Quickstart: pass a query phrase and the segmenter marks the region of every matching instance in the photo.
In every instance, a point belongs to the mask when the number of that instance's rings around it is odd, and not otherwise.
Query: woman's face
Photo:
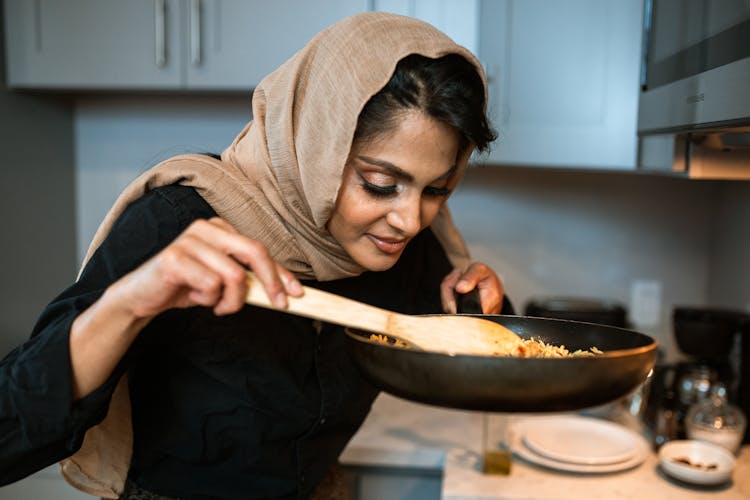
[[[409,110],[401,115],[394,130],[372,141],[353,147],[346,164],[334,211],[328,223],[330,233],[356,262],[370,271],[380,271],[388,269],[396,263],[408,242],[423,229],[430,225],[458,180],[456,163],[459,150],[459,135],[454,129],[417,111]]]

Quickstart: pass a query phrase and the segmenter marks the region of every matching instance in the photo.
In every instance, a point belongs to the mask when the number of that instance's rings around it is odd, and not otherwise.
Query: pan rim
[[[612,326],[571,320],[517,315],[492,315],[470,314],[455,314],[455,316],[465,316],[485,318],[490,317],[501,317],[538,320],[544,322],[588,325],[615,330],[630,334],[635,334],[650,339],[650,343],[643,346],[622,349],[608,350],[594,356],[538,357],[505,356],[453,353],[442,351],[428,350],[405,347],[374,341],[354,332],[358,331],[365,332],[367,331],[347,327],[343,328],[347,336],[362,343],[374,346],[395,349],[402,352],[417,353],[421,355],[445,355],[457,358],[471,359],[475,358],[484,359],[498,359],[523,360],[541,362],[556,362],[601,359],[606,360],[643,355],[656,350],[660,343],[649,335],[634,330]],[[438,314],[427,314],[419,316],[445,316]]]

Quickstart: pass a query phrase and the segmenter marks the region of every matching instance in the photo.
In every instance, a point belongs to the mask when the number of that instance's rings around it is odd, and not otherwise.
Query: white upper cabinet
[[[6,59],[8,85],[13,87],[48,88],[153,88],[176,87],[180,82],[180,58],[178,0],[5,0]]]
[[[244,90],[251,88],[308,42],[317,32],[349,15],[367,10],[368,0],[90,0],[5,0],[6,49],[8,66],[7,76],[9,86],[23,88],[108,89],[177,89]]]
[[[188,0],[188,20],[189,42],[187,62],[187,88],[228,89],[239,89],[253,86],[304,46],[316,33],[346,17],[367,10],[368,0]]]
[[[469,49],[472,53],[477,54],[479,42],[479,0],[373,0],[373,10],[393,13],[416,18],[428,22],[448,35],[457,43]]]
[[[621,169],[635,169],[637,153],[636,132],[643,0],[149,0],[4,0],[8,85],[15,88],[89,90],[188,90],[247,91],[308,42],[319,31],[345,17],[372,8],[427,20],[479,56],[487,71],[490,88],[489,115],[500,136],[489,155],[478,160],[496,164]]]
[[[483,0],[480,8],[479,55],[486,68],[490,81],[489,115],[500,136],[488,158],[480,159],[489,163],[612,169],[635,169],[637,153],[637,118],[643,2],[639,0]]]

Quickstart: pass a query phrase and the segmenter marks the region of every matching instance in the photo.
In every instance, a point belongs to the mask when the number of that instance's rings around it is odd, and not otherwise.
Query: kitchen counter
[[[409,402],[381,393],[366,421],[342,454],[340,461],[346,466],[384,468],[407,468],[442,471],[442,499],[447,500],[492,499],[573,499],[588,498],[681,500],[715,498],[726,500],[750,498],[750,445],[742,448],[731,483],[715,487],[698,487],[686,485],[668,477],[660,470],[656,454],[652,452],[642,464],[628,471],[606,474],[580,474],[560,472],[538,466],[514,456],[511,473],[507,476],[489,475],[481,473],[483,413],[438,408]],[[524,418],[523,413],[508,416],[511,420]]]

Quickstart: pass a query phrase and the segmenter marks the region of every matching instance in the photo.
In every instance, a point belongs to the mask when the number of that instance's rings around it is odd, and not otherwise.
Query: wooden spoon
[[[385,335],[402,340],[423,350],[443,352],[451,354],[499,355],[508,354],[521,340],[514,332],[494,322],[469,316],[451,315],[419,316],[402,314],[370,305],[303,285],[304,294],[300,297],[288,296],[288,307],[284,312]],[[278,310],[270,301],[261,283],[252,272],[248,272],[248,289],[246,300],[247,304]]]

